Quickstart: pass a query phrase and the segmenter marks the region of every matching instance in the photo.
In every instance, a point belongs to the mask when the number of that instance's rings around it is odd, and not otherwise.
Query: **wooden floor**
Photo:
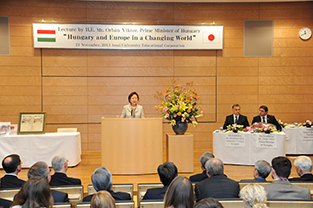
[[[82,160],[80,164],[75,167],[68,169],[67,175],[70,177],[80,178],[84,187],[85,193],[87,193],[87,185],[91,183],[91,175],[95,169],[101,166],[101,152],[83,152],[82,156]],[[137,191],[137,183],[160,183],[159,178],[157,174],[150,174],[146,175],[113,175],[113,183],[134,183],[134,191]],[[225,165],[225,174],[230,178],[237,181],[243,179],[248,179],[252,178],[253,166],[233,165]],[[196,173],[200,173],[201,171],[199,159],[205,150],[203,151],[194,151],[194,173],[190,173],[178,174],[180,175],[184,175],[188,177]],[[23,168],[18,177],[22,179],[27,180],[27,168]],[[291,177],[295,177],[297,176],[294,166],[292,169]],[[0,176],[4,175],[5,173],[1,168],[0,172]],[[293,164],[295,157],[289,157]],[[270,176],[269,176],[268,180],[272,180]],[[50,173],[53,174],[53,171]]]

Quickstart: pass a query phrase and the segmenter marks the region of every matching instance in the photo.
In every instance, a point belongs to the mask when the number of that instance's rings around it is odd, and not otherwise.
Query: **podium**
[[[101,153],[102,165],[108,168],[112,174],[146,174],[157,173],[157,167],[163,163],[163,127],[162,118],[101,118]]]
[[[170,134],[166,134],[166,138],[167,150],[168,150],[167,157],[168,155],[167,161],[172,162],[177,166],[178,170],[178,172],[182,173],[183,172],[193,172],[194,164],[193,165],[194,160],[193,159],[194,157],[193,152],[194,152],[193,148],[194,144],[193,139],[193,135],[189,133],[185,133],[184,135],[177,135],[172,133]]]

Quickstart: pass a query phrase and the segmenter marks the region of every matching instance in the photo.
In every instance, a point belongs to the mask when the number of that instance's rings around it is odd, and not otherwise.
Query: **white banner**
[[[165,50],[182,49],[186,50],[195,49],[223,49],[223,26],[192,26],[170,25],[111,25],[89,24],[49,24],[33,23],[33,34],[34,48],[58,48],[81,49],[158,49]]]

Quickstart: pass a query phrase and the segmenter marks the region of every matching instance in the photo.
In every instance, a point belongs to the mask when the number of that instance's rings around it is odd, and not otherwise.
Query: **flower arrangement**
[[[244,126],[243,125],[231,124],[233,125],[228,125],[225,131],[225,132],[230,131],[236,132],[239,131],[243,131],[244,130]]]
[[[243,129],[244,132],[248,132],[265,133],[270,133],[277,132],[277,131],[276,127],[272,124],[266,124],[259,122],[257,123],[256,123],[250,126],[251,127],[245,127],[247,128]]]
[[[157,92],[156,97],[162,101],[162,104],[154,107],[161,111],[161,116],[170,121],[171,125],[175,126],[179,122],[183,122],[192,123],[195,127],[198,123],[198,118],[203,116],[203,111],[200,112],[200,107],[197,106],[197,102],[200,98],[197,93],[198,89],[192,89],[192,83],[187,83],[185,87],[176,83],[176,81],[172,81],[171,87],[165,87],[166,92]]]
[[[283,121],[279,119],[278,122],[283,128],[287,126],[288,124],[283,122]]]
[[[303,124],[303,126],[310,127],[311,127],[312,123],[310,120],[306,120]]]

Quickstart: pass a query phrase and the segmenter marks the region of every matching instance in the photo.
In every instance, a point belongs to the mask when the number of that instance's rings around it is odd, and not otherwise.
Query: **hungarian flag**
[[[56,35],[55,30],[37,30],[37,41],[40,42],[56,42]]]
[[[203,34],[203,43],[212,43],[216,44],[220,43],[220,32],[216,31],[204,31]]]

